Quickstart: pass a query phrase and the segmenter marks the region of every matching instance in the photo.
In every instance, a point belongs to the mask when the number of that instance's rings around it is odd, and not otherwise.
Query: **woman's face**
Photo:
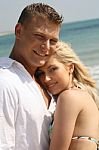
[[[69,63],[68,65],[65,65],[57,60],[56,58],[52,57],[51,57],[47,63],[42,67],[39,68],[39,78],[42,83],[47,89],[48,91],[54,95],[58,94],[64,90],[64,89],[68,89],[70,78],[70,67]]]

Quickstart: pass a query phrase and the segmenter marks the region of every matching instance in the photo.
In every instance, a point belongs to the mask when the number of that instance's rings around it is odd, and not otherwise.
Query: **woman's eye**
[[[51,69],[50,67],[49,72],[53,72],[58,68],[54,67],[52,68]]]

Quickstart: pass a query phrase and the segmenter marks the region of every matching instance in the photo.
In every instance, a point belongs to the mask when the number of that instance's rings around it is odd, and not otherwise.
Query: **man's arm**
[[[15,121],[16,113],[15,109],[16,111],[16,106],[14,98],[14,92],[8,84],[2,80],[0,80],[0,150],[14,150],[15,146]]]

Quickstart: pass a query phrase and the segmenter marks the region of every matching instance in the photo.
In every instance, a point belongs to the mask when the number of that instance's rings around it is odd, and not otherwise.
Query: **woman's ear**
[[[74,70],[74,64],[73,63],[69,63],[68,65],[69,69],[69,73],[72,74]]]

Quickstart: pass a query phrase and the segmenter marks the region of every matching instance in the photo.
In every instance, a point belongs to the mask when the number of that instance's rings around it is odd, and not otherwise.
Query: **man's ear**
[[[22,25],[19,23],[17,23],[15,27],[15,34],[17,39],[20,39],[20,37],[22,29]]]

